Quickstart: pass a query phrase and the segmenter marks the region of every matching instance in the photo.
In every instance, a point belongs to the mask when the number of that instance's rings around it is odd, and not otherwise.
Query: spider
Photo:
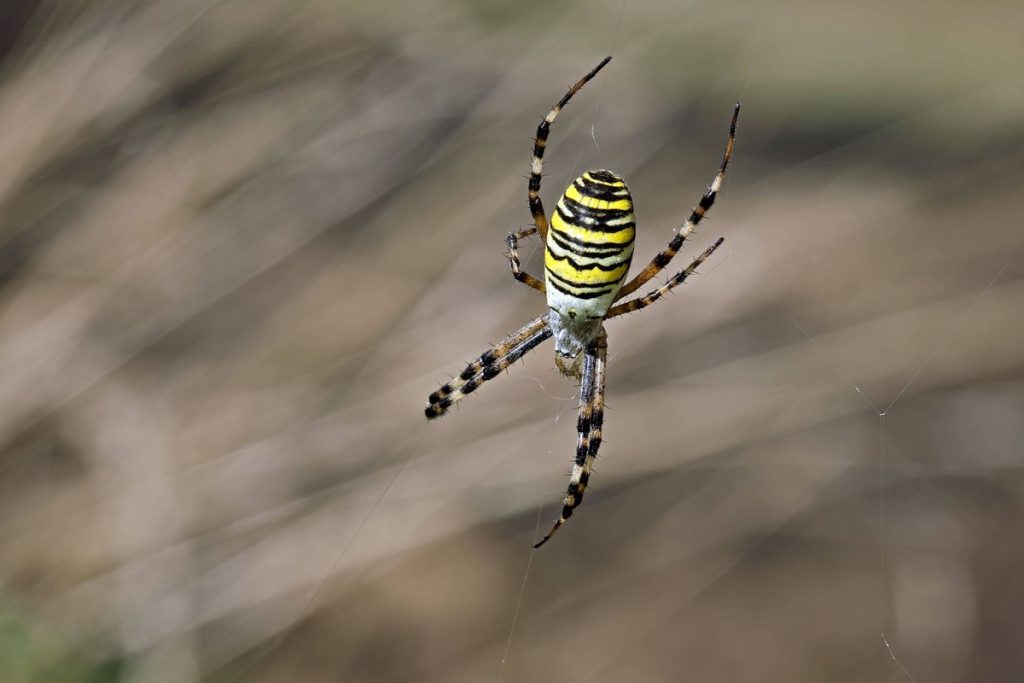
[[[725,240],[721,237],[662,286],[644,295],[616,304],[651,280],[669,263],[715,201],[732,154],[740,103],[735,104],[725,151],[716,176],[668,246],[628,282],[624,282],[633,255],[635,227],[631,194],[621,177],[609,170],[589,170],[574,180],[564,192],[548,222],[540,195],[543,159],[551,126],[568,101],[610,62],[610,55],[570,88],[539,124],[535,137],[527,198],[535,225],[507,236],[507,257],[514,279],[546,295],[549,310],[484,352],[455,378],[430,395],[424,412],[429,420],[443,416],[450,407],[552,336],[555,340],[555,364],[562,374],[580,381],[576,455],[560,516],[535,548],[549,541],[581,503],[602,439],[608,343],[603,321],[650,306],[689,277]],[[519,240],[537,234],[545,244],[545,278],[544,282],[522,270],[517,251]]]

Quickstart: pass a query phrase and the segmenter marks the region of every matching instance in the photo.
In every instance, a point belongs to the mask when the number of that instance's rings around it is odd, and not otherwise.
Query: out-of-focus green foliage
[[[115,659],[96,660],[77,652],[62,641],[49,623],[17,609],[8,601],[0,602],[0,679],[6,683],[110,683],[121,680],[121,666]]]

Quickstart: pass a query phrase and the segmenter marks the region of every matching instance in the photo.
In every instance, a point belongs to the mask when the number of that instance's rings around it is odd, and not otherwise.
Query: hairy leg
[[[546,241],[548,226],[546,215],[540,195],[541,180],[543,165],[543,158],[550,129],[561,110],[576,93],[589,81],[612,59],[610,55],[603,60],[592,70],[570,88],[558,103],[552,108],[539,125],[536,134],[531,165],[531,173],[528,183],[528,201],[535,225],[542,239]]]
[[[683,270],[677,273],[663,285],[656,290],[641,297],[613,306],[607,314],[606,319],[639,310],[652,304],[675,287],[681,284],[724,242],[724,238],[720,238],[709,247]]]
[[[727,167],[732,155],[737,121],[741,104],[737,102],[731,121],[726,148],[717,175],[702,197],[698,205],[693,209],[689,218],[672,239],[666,249],[658,253],[648,265],[620,289],[616,299],[624,298],[645,284],[658,274],[669,263],[698,224],[712,206],[723,183]]]
[[[606,375],[607,339],[603,330],[586,350],[581,382],[577,448],[575,460],[561,514],[549,531],[534,547],[539,547],[548,541],[573,513],[574,509],[581,504],[602,440]]]
[[[551,336],[551,332],[547,324],[548,315],[546,313],[532,321],[485,352],[465,368],[460,375],[447,383],[428,397],[428,403],[424,411],[427,418],[432,419],[444,415],[450,407],[467,395],[476,390],[483,383],[497,376],[511,364]]]

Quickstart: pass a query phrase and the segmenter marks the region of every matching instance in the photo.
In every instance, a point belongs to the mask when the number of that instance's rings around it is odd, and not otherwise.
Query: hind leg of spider
[[[616,298],[618,300],[627,296],[655,277],[673,258],[701,220],[711,208],[724,181],[726,170],[733,152],[736,127],[741,103],[736,102],[730,125],[726,148],[718,172],[716,176],[687,220],[674,236],[666,249],[658,253],[647,266],[621,288]]]
[[[582,373],[576,456],[561,514],[549,531],[534,547],[539,547],[548,541],[561,527],[581,503],[602,441],[606,373],[607,339],[603,330],[587,349]]]
[[[547,324],[548,315],[544,314],[532,321],[485,352],[463,370],[458,377],[454,378],[428,397],[428,403],[424,411],[427,418],[432,419],[444,415],[450,407],[475,390],[483,383],[497,376],[510,365],[551,336],[552,332]]]
[[[561,110],[576,93],[589,81],[611,60],[611,55],[604,59],[593,69],[570,88],[558,103],[552,108],[539,125],[536,134],[531,165],[531,173],[528,183],[528,202],[536,227],[540,234],[542,240],[546,240],[548,227],[545,211],[540,196],[540,192],[544,153],[551,126],[555,121]]]
[[[518,240],[538,233],[536,226],[513,233],[509,233],[506,239],[508,249],[507,256],[511,270],[515,279],[532,288],[541,292],[545,292],[545,283],[537,278],[529,274],[522,270],[518,254]]]
[[[665,294],[682,283],[724,242],[724,238],[720,238],[709,247],[683,270],[677,273],[663,285],[656,290],[645,295],[614,306],[608,312],[606,320],[624,314],[639,310],[653,304]]]

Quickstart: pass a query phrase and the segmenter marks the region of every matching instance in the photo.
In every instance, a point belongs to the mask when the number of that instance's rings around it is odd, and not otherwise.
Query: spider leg
[[[616,300],[624,298],[645,284],[658,274],[672,259],[713,204],[724,180],[727,167],[733,153],[736,126],[741,104],[737,102],[732,116],[726,148],[717,175],[687,220],[674,236],[665,250],[658,253],[647,266],[619,290]]]
[[[547,238],[548,223],[540,194],[541,179],[544,153],[551,124],[553,124],[561,110],[576,93],[590,80],[611,60],[611,55],[604,59],[592,70],[571,87],[558,103],[554,106],[538,126],[535,139],[531,167],[531,173],[528,184],[528,201],[535,225],[543,241]]]
[[[459,376],[451,380],[429,396],[427,405],[424,411],[427,418],[432,419],[444,415],[448,409],[466,395],[473,392],[483,383],[497,376],[511,364],[551,336],[552,332],[547,324],[548,313],[545,313],[532,321],[485,352],[465,368]]]
[[[639,310],[652,304],[673,288],[681,284],[724,242],[724,238],[720,238],[709,247],[683,270],[677,273],[663,285],[656,290],[645,295],[613,306],[607,314],[606,319]]]
[[[573,513],[575,508],[581,504],[602,440],[606,378],[607,339],[603,329],[598,337],[587,347],[582,374],[576,456],[561,514],[549,531],[534,547],[538,548],[550,539]]]
[[[541,292],[545,292],[545,283],[537,278],[529,274],[522,270],[518,254],[518,240],[537,233],[538,231],[536,227],[532,227],[515,233],[510,232],[506,239],[508,249],[507,256],[511,270],[515,279]]]

